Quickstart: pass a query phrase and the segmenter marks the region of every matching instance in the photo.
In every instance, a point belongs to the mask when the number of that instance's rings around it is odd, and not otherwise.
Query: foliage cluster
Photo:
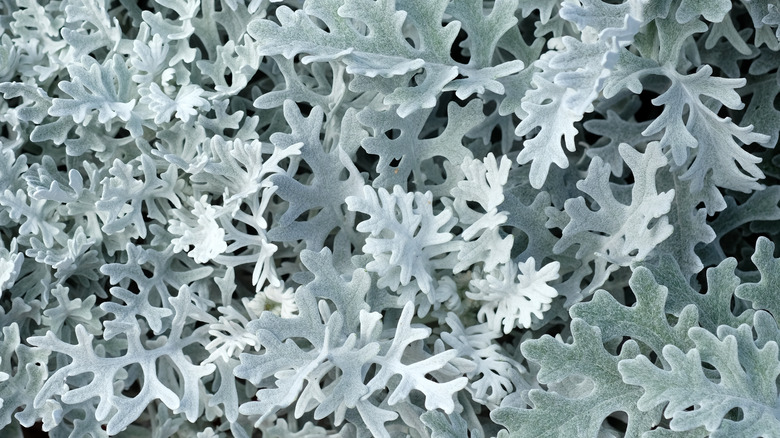
[[[26,428],[39,428],[53,437],[402,437],[779,437],[780,262],[774,244],[780,237],[780,159],[775,151],[780,125],[780,5],[777,0],[114,0],[0,0],[0,436],[21,437]]]

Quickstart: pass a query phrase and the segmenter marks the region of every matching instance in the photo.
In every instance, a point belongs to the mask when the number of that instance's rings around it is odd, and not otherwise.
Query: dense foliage
[[[775,0],[149,0],[0,0],[0,396],[0,436],[21,437],[29,427],[60,437],[425,437],[779,437],[780,262],[773,242],[780,238],[780,159],[774,151],[780,128],[780,6]]]

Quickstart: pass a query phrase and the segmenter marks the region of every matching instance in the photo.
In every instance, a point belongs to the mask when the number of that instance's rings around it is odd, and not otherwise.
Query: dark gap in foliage
[[[19,106],[23,103],[23,101],[22,97],[15,97],[8,99],[4,99],[7,103],[9,108],[15,108]]]
[[[538,126],[532,129],[526,134],[521,138],[529,139],[533,139],[541,130],[542,129]],[[550,99],[545,99],[548,100]]]
[[[771,160],[772,159],[767,156],[775,151],[771,151],[766,147],[757,143],[751,143],[749,144],[742,145],[742,149],[747,152],[758,157],[762,158],[762,162],[757,164],[766,173],[766,169],[772,167]],[[769,183],[767,179],[763,179],[759,181],[766,185],[774,185]],[[771,175],[767,175],[767,178],[771,178]]]
[[[308,18],[320,29],[326,32],[327,33],[331,33],[331,30],[323,20],[314,15],[308,15]]]
[[[312,106],[305,102],[296,102],[296,104],[299,110],[304,117],[309,117],[310,114],[313,108]]]
[[[400,165],[401,161],[402,160],[398,158],[394,158],[390,161],[389,166],[393,167],[397,167]]]
[[[418,69],[414,74],[410,76],[406,86],[412,88],[417,86],[421,84],[425,78],[425,71],[421,69]]]
[[[719,372],[713,365],[708,362],[702,361],[702,369],[703,373],[707,378],[715,383],[719,383],[721,379],[721,376]]]
[[[258,68],[250,79],[249,79],[247,88],[245,90],[250,90],[253,86],[257,86],[263,94],[264,94],[272,90],[274,83],[272,78],[268,76],[262,68]],[[269,57],[266,57],[263,62],[274,63],[273,58]],[[270,84],[270,86],[262,87],[267,84]]]
[[[532,35],[533,38],[528,38],[524,37],[524,40],[528,46],[533,43],[535,39],[543,38],[546,40],[555,37],[554,32],[554,27],[542,25],[540,21],[541,15],[538,10],[534,10],[527,19],[529,26],[534,28]],[[545,44],[542,49],[541,53],[543,54],[551,50],[548,45]],[[551,16],[555,18],[555,13]]]
[[[436,156],[431,159],[423,161],[423,163],[431,163],[431,165],[423,169],[426,169],[425,176],[426,177],[424,184],[429,186],[442,184],[446,179],[446,171],[444,165],[446,159],[441,156]]]
[[[712,64],[708,64],[712,69],[712,76],[715,77],[729,77],[720,66],[714,63],[710,63]],[[693,73],[697,70],[695,68],[689,73]],[[711,61],[714,62],[718,62],[716,61]]]
[[[494,127],[491,132],[490,138],[489,140],[491,144],[498,144],[502,142],[503,138],[503,133],[500,126],[496,125]]]
[[[234,138],[236,135],[237,130],[236,130],[232,128],[224,128],[223,133],[223,135],[227,138]]]
[[[497,50],[499,57],[502,61],[507,61],[516,59],[514,55],[513,55],[506,49],[502,47],[498,47]]]
[[[617,347],[616,351],[619,355],[621,353],[625,343],[631,339],[629,336],[623,336],[620,341]]]
[[[408,192],[412,193],[410,192],[416,191],[418,187],[418,183],[415,180],[414,172],[410,172],[407,178],[405,190]],[[420,185],[425,184],[422,181]]]
[[[462,44],[468,37],[468,35],[462,27],[457,36],[450,49],[450,57],[455,61],[460,63],[467,64],[470,62],[470,55],[467,48],[462,48]]]
[[[42,145],[32,142],[27,142],[24,146],[24,152],[26,152],[28,156],[28,164],[31,158],[37,157],[43,154],[45,149]],[[6,135],[10,135],[10,131],[6,131]],[[67,129],[70,131],[70,128]]]
[[[130,132],[126,129],[122,127],[120,127],[114,137],[117,138],[124,138],[131,137],[131,136]]]
[[[639,107],[633,114],[637,122],[642,122],[655,119],[663,112],[663,106],[656,106],[651,101],[664,92],[668,90],[672,83],[667,77],[663,76],[651,75],[642,80],[643,87],[643,91],[637,95],[639,102]]]
[[[349,170],[345,168],[344,168],[340,171],[339,175],[338,180],[343,182],[348,180],[350,176]]]
[[[732,257],[742,261],[743,257],[740,250],[746,242],[747,238],[743,236],[743,231],[747,225],[744,225],[725,234],[720,240],[722,252],[728,257]]]
[[[440,135],[441,129],[438,127],[427,122],[420,131],[418,136],[418,140],[434,139]]]
[[[401,133],[399,129],[394,128],[384,132],[384,134],[388,139],[392,140],[397,139],[400,135]]]
[[[144,374],[139,364],[137,363],[133,363],[122,368],[127,372],[127,376],[122,380],[126,383],[121,391],[121,395],[130,398],[136,397],[140,392],[143,386]],[[127,385],[127,382],[132,382],[131,384]],[[158,367],[157,370],[162,369]]]
[[[407,14],[402,25],[402,33],[407,40],[411,40],[410,44],[412,48],[418,49],[422,47],[422,40],[418,28],[412,22]],[[366,27],[364,23],[361,22],[359,23],[362,28],[360,33],[363,35],[367,35]],[[429,23],[419,23],[424,25]],[[439,27],[432,23],[430,23],[437,27]]]
[[[617,432],[621,432],[627,430],[628,417],[626,413],[621,411],[617,411],[606,417],[602,423]]]
[[[690,110],[690,105],[685,104],[682,114],[681,118],[683,125],[687,125],[690,115],[691,115]]]
[[[209,53],[206,49],[205,45],[202,40],[198,37],[197,33],[193,33],[189,38],[190,47],[195,49],[200,52],[201,57],[204,59],[208,59],[208,53]]]
[[[750,106],[752,100],[755,95],[754,91],[749,93],[750,94],[741,95],[741,99],[743,104],[743,110],[739,111],[739,117],[734,119],[734,122],[741,126],[745,125],[750,124],[750,122],[743,120],[744,115],[746,111]]]
[[[717,113],[717,116],[723,119],[727,118],[728,117],[733,119],[737,119],[734,117],[737,112],[737,110],[733,110],[729,108],[724,105],[722,105],[719,109]]]
[[[629,307],[633,306],[637,301],[636,296],[632,290],[628,287],[624,287],[626,288],[622,291],[623,299],[622,304]],[[620,268],[623,269],[625,268]]]
[[[560,279],[560,282],[563,283],[567,282],[573,275],[574,272],[573,271],[571,272],[567,272],[562,275]],[[546,257],[545,259],[547,259]]]
[[[151,223],[155,222],[148,214],[148,208],[145,202],[141,208],[141,214],[143,223],[147,225],[147,237],[152,238],[149,232],[148,225]],[[147,238],[143,237],[145,238],[137,237],[134,243],[138,245],[142,245],[147,243]],[[168,204],[170,203],[165,203]]]
[[[500,235],[503,237],[503,236],[512,235],[514,230],[515,230],[515,227],[508,225],[500,225],[499,228]]]
[[[32,426],[28,428],[22,428],[22,436],[25,438],[47,438],[50,436],[48,432],[44,432],[42,428],[43,424],[39,421]]]
[[[697,282],[700,286],[701,287],[699,291],[700,294],[706,294],[708,290],[708,284],[706,276],[707,269],[705,266],[705,269],[703,269],[696,274],[696,280]]]
[[[234,251],[233,251],[232,255],[237,256],[238,256],[244,255],[249,252],[249,248],[246,246],[244,246],[240,248]]]
[[[536,10],[526,18],[520,19],[518,26],[522,39],[526,46],[531,46],[535,42],[537,38],[535,34],[539,19],[539,14]],[[517,59],[515,55],[511,55],[507,60]]]
[[[320,208],[316,208],[311,210],[303,211],[298,217],[294,218],[294,222],[305,222],[312,219],[317,216],[318,211],[319,212]]]
[[[448,118],[448,107],[450,102],[454,101],[463,102],[455,95],[455,91],[446,91],[441,93],[439,100],[435,108],[429,115],[426,121],[426,125],[442,125],[438,127],[442,132],[446,125],[446,121]]]
[[[447,116],[447,104],[453,100],[454,96],[454,92],[446,92],[442,94],[436,107],[428,113],[426,120],[417,136],[417,140],[432,139],[438,137],[445,128]]]
[[[138,286],[135,281],[130,281],[128,285],[124,288],[126,289],[130,292],[136,295],[140,293],[140,290]],[[114,285],[110,286],[113,287],[113,286]]]
[[[161,356],[156,359],[157,373],[158,375],[162,374],[166,374],[170,377],[162,381],[167,381],[166,387],[170,388],[180,399],[183,395],[184,391],[183,377],[179,369],[170,357],[166,355],[167,356]],[[193,353],[187,353],[187,349],[186,347],[182,352],[189,355]]]
[[[235,280],[237,287],[236,293],[241,290],[242,286],[246,286],[247,289],[251,289],[252,293],[245,296],[250,296],[254,295],[254,286],[251,286],[252,282],[252,275],[253,273],[250,264],[245,265],[237,266],[234,269],[235,276]],[[240,293],[239,297],[243,295]]]
[[[290,337],[288,339],[295,343],[301,350],[305,351],[309,351],[315,348],[308,339],[307,339],[303,337]]]
[[[312,175],[312,169],[305,160],[301,160],[298,164],[298,170],[297,174],[301,176],[296,179],[305,184]]]
[[[702,361],[702,367],[703,369],[712,370],[716,370],[716,368],[711,364],[707,362]]]
[[[585,290],[590,284],[590,279],[589,277],[585,277],[580,280],[579,287],[580,290]]]
[[[218,21],[214,24],[217,30],[218,37],[220,41],[223,46],[230,40],[230,37],[225,27]]]
[[[520,255],[522,252],[527,250],[530,242],[529,236],[525,233],[519,230],[516,230],[516,233],[513,234],[514,238],[513,244],[510,253],[510,255],[513,259]],[[542,265],[545,265],[554,261],[556,261],[548,257],[544,257],[546,258],[542,261]]]
[[[501,345],[513,344],[513,341],[516,341],[517,335],[516,337],[516,333],[511,332],[508,334],[504,334],[502,330],[501,332],[501,336],[495,339],[496,344]]]
[[[737,29],[753,28],[753,22],[750,16],[747,12],[745,5],[741,2],[732,2],[732,8],[730,13],[731,19]],[[750,45],[754,45],[753,35],[756,33],[751,31],[750,37],[745,41]]]
[[[651,351],[647,356],[649,361],[654,364],[658,364],[658,356],[656,352],[655,351]]]
[[[659,218],[653,218],[649,220],[646,228],[649,229],[651,229],[656,226],[656,225],[659,220]],[[635,256],[636,254],[636,250],[635,250],[631,252],[630,255]]]
[[[725,418],[735,422],[738,422],[744,420],[744,413],[742,409],[738,407],[734,407],[726,413]]]
[[[339,205],[339,209],[340,213],[341,214],[346,217],[347,216],[351,213],[350,212],[346,203],[342,203]],[[351,245],[350,243],[350,247],[354,247]]]
[[[355,154],[355,158],[353,162],[360,171],[368,172],[371,178],[369,179],[371,180],[375,179],[376,174],[376,167],[378,163],[376,155],[369,154],[362,146],[356,150]]]
[[[166,7],[164,9],[157,7],[154,8],[159,12],[161,12],[163,17],[168,20],[173,21],[177,21],[180,17],[178,13],[174,10],[170,8]]]
[[[589,147],[597,146],[600,141],[606,142],[607,140],[606,138],[599,135],[595,134],[583,127],[583,129],[579,130],[579,134],[583,137],[583,141],[587,142],[588,145],[592,145]],[[605,120],[602,118],[593,118],[592,120]]]
[[[467,201],[466,203],[467,207],[479,213],[484,214],[486,213],[482,205],[477,202],[473,201]]]
[[[482,108],[482,111],[485,116],[490,116],[497,112],[498,103],[494,100],[487,100],[489,101],[485,102]],[[496,114],[497,117],[502,117],[500,116]]]
[[[639,95],[642,105],[640,109],[634,115],[637,122],[643,122],[656,119],[662,112],[663,108],[653,105],[651,101],[659,95],[650,91],[645,91]]]
[[[332,150],[333,137],[328,138],[326,142],[325,131],[326,130],[321,130],[318,137],[320,142],[323,146],[324,151],[328,151]]]
[[[335,247],[334,242],[335,238],[335,234],[331,233],[325,239],[323,243],[323,247],[327,248],[333,251]]]
[[[245,234],[252,236],[258,236],[259,234],[256,228],[255,227],[248,224],[247,224],[243,227],[246,229],[242,230]],[[246,213],[251,216],[253,215],[249,212]],[[243,206],[242,204],[242,208],[243,210]]]

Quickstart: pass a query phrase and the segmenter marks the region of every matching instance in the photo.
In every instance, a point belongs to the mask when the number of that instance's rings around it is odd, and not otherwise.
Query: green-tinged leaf
[[[675,346],[669,345],[663,348],[663,356],[669,367],[664,369],[659,368],[643,356],[622,361],[618,367],[625,382],[643,387],[644,392],[637,405],[640,409],[653,412],[660,406],[664,406],[664,416],[671,419],[670,428],[676,431],[692,430],[704,426],[713,438],[738,436],[747,437],[772,436],[780,434],[780,423],[774,413],[777,405],[777,392],[776,379],[780,373],[777,343],[771,342],[760,348],[755,345],[751,327],[742,324],[738,329],[723,326],[714,334],[698,327],[691,328],[687,334],[696,346],[685,353]],[[737,407],[742,411],[742,418],[733,419],[728,412]],[[718,373],[716,377],[709,377],[705,371],[706,363]]]
[[[627,413],[627,436],[637,436],[659,423],[661,408],[644,412],[638,409],[636,403],[643,391],[623,382],[618,371],[618,363],[622,360],[635,357],[640,351],[634,342],[625,342],[619,355],[615,357],[604,349],[600,329],[589,325],[584,321],[576,318],[571,323],[573,343],[567,344],[546,335],[537,340],[525,342],[522,346],[523,356],[542,365],[537,378],[541,384],[554,384],[558,391],[532,389],[528,395],[530,407],[525,409],[515,408],[499,408],[491,413],[491,418],[508,429],[509,433],[503,436],[514,438],[529,437],[597,437],[605,419],[616,412]]]

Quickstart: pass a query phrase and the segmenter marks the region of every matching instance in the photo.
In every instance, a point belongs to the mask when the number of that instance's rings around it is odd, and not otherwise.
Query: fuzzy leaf
[[[663,348],[663,356],[669,365],[669,369],[659,369],[643,356],[622,361],[618,367],[625,382],[643,387],[644,393],[636,405],[643,410],[654,410],[660,405],[665,405],[664,415],[671,419],[670,428],[676,431],[687,431],[703,426],[710,432],[713,438],[735,436],[755,437],[780,434],[780,423],[774,413],[777,403],[777,388],[775,380],[780,373],[777,343],[769,342],[761,349],[755,345],[751,328],[745,324],[736,329],[725,327],[719,328],[717,335],[697,327],[690,328],[688,335],[696,346],[685,353],[672,344]],[[740,420],[723,419],[732,408],[740,408],[745,416]],[[708,378],[703,369],[703,363],[709,364],[720,374],[718,379]]]
[[[641,396],[643,390],[623,382],[618,371],[618,362],[633,357],[639,353],[637,345],[631,341],[625,344],[619,356],[614,356],[606,351],[602,343],[600,330],[575,317],[571,323],[573,342],[567,345],[547,335],[533,341],[524,343],[521,348],[525,357],[542,365],[537,378],[542,385],[570,381],[566,388],[568,393],[548,392],[533,388],[528,395],[531,407],[524,409],[505,407],[494,410],[491,414],[492,419],[507,428],[509,433],[502,436],[514,438],[548,436],[552,437],[597,436],[603,421],[614,412],[622,411],[628,414],[627,435],[635,436],[655,425],[660,420],[660,408],[644,412],[635,407],[636,400]],[[579,387],[571,385],[577,381],[577,376],[585,377],[586,381]]]

